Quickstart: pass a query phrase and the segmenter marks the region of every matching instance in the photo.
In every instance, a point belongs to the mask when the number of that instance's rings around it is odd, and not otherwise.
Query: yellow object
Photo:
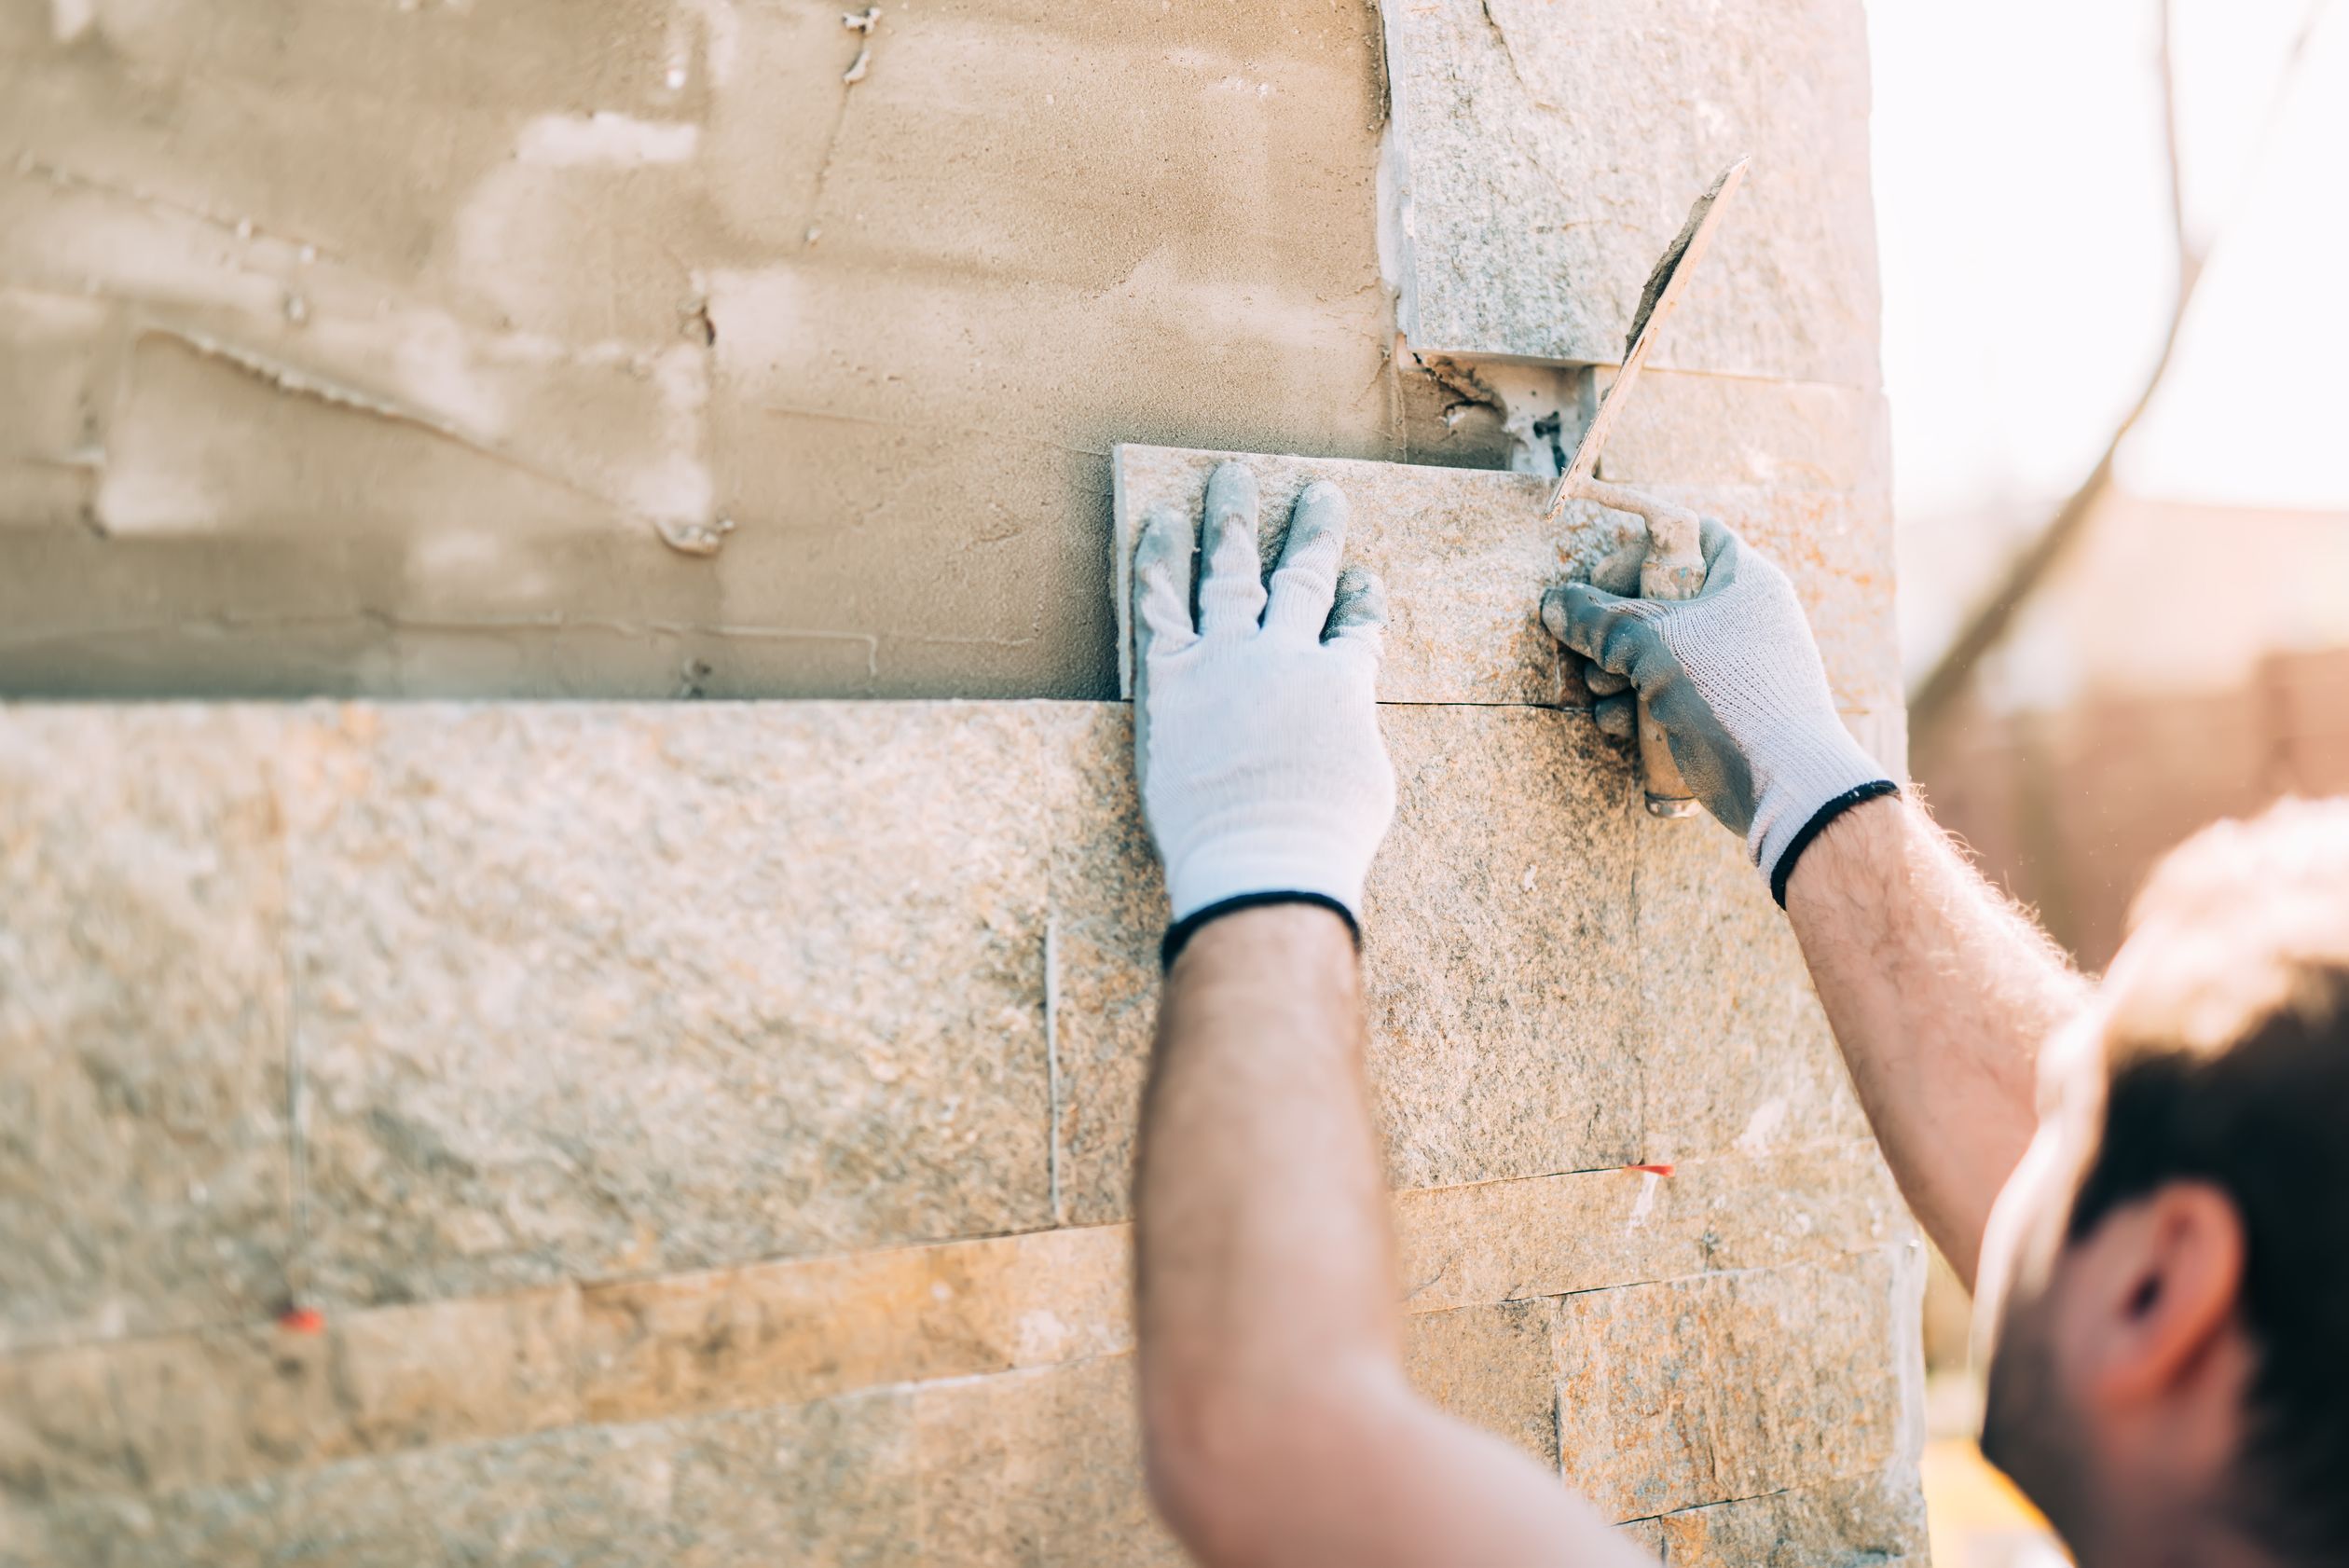
[[[1928,1442],[1920,1463],[1932,1560],[1937,1568],[2055,1568],[2071,1561],[2042,1517],[1999,1471],[1987,1463],[1971,1438],[1944,1437]]]

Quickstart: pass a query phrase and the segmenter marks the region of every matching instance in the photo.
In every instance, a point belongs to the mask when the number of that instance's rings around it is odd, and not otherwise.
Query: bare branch
[[[2036,535],[2012,559],[1993,590],[1981,601],[1911,695],[1909,705],[1911,734],[1920,747],[1927,745],[1950,716],[1984,658],[2002,640],[2017,615],[2075,543],[2110,486],[2117,450],[2142,418],[2168,371],[2204,268],[2205,252],[2191,241],[2185,213],[2170,0],[2154,0],[2159,20],[2157,60],[2172,231],[2178,270],[2177,292],[2159,353],[2134,403],[2116,425],[2089,473]],[[2297,48],[2277,92],[2286,92],[2300,53]]]
[[[2173,240],[2179,272],[2178,294],[2181,301],[2190,295],[2204,260],[2190,241],[2186,213],[2173,38],[2175,0],[2154,0],[2158,19],[2156,60],[2167,170],[2167,187]]]

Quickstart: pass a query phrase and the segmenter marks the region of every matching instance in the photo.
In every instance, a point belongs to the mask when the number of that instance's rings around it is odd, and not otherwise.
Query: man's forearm
[[[1362,1076],[1362,1017],[1357,961],[1347,927],[1329,910],[1288,903],[1229,914],[1198,931],[1169,975],[1145,1108],[1135,1187],[1144,1378],[1192,1391],[1208,1385],[1257,1388],[1277,1398],[1281,1380],[1336,1353],[1393,1355],[1397,1318],[1384,1193]]]
[[[1169,1520],[1201,1562],[1267,1568],[1400,1568],[1441,1561],[1461,1568],[1622,1568],[1642,1558],[1524,1453],[1434,1409],[1409,1389],[1399,1361],[1399,1313],[1386,1199],[1362,1069],[1363,1020],[1355,956],[1344,923],[1322,908],[1285,904],[1226,915],[1200,929],[1169,975],[1144,1120],[1136,1199],[1138,1325],[1145,1433],[1154,1492]]]
[[[1973,1282],[1985,1226],[1997,1193],[2028,1144],[2035,1125],[2035,1061],[2040,1040],[2085,1002],[2085,984],[2040,929],[1978,876],[1919,806],[1889,796],[1846,811],[1805,851],[1788,881],[1786,907],[1861,1098],[1897,1180],[1923,1225],[1969,1286]]]

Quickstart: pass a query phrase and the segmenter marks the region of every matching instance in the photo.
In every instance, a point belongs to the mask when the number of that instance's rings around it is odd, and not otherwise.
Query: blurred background
[[[1885,300],[1884,371],[1892,411],[1903,653],[1910,685],[1912,767],[1941,818],[2089,970],[2102,967],[2119,945],[2129,899],[2154,860],[2198,826],[2286,794],[2349,791],[2349,223],[2341,163],[2349,147],[2349,15],[2329,0],[2077,0],[2061,7],[2008,0],[1944,7],[1870,0],[1874,164]],[[2006,1568],[2061,1559],[1970,1448],[1976,1395],[1966,1361],[1964,1294],[1943,1270],[1927,1308],[1935,1444],[1927,1461],[1936,1561],[1945,1568]]]

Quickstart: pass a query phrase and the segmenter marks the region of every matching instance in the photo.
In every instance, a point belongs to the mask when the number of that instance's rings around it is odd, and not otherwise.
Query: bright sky
[[[1905,523],[2001,505],[2028,520],[2082,475],[2152,363],[2175,283],[2154,64],[2154,0],[1867,0],[1874,69],[1874,172],[1885,295],[1884,367],[1892,406],[1897,501]],[[2195,233],[2218,239],[2168,387],[2121,457],[2120,483],[2136,492],[2181,500],[2349,510],[2349,4],[2305,0],[2176,0],[2186,206]],[[2290,47],[2316,19],[2287,96],[2276,98]]]

